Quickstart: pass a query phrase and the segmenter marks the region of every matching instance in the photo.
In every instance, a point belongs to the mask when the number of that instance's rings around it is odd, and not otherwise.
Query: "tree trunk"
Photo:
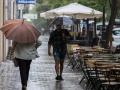
[[[111,14],[110,18],[109,23],[106,29],[106,47],[109,47],[107,46],[111,47],[112,45],[112,39],[113,41],[112,36],[112,32],[113,26],[115,22],[115,20],[117,13],[118,8],[117,5],[117,0],[111,0],[112,4],[111,2]]]

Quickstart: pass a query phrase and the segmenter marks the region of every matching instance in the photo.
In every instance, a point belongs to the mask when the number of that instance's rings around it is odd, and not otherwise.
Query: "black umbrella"
[[[66,16],[62,17],[58,17],[54,18],[52,22],[51,22],[49,26],[54,25],[58,25],[58,24],[67,26],[71,26],[74,25],[76,20],[70,17],[66,17],[68,16],[64,17]]]

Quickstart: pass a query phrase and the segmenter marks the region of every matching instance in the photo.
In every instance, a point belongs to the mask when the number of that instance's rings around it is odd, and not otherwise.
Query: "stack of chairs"
[[[85,58],[81,59],[81,65],[82,63],[81,67],[83,72],[83,77],[80,82],[80,85],[85,78],[86,82],[86,90],[120,90],[120,64],[115,62],[115,63],[113,62],[117,59],[115,57],[111,59],[111,55],[107,54],[109,55],[100,55],[99,54],[98,59],[96,55],[95,58]],[[100,58],[100,57],[104,59],[103,60],[101,59]],[[113,67],[114,65],[114,69]]]

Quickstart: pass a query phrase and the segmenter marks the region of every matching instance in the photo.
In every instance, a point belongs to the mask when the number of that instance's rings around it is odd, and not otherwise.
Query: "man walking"
[[[56,30],[52,32],[51,31],[50,37],[48,43],[48,55],[51,56],[51,45],[53,48],[53,54],[55,61],[55,69],[57,76],[56,75],[56,80],[63,80],[62,75],[64,64],[64,60],[66,55],[67,49],[67,40],[69,36],[70,38],[70,36],[69,32],[65,29],[62,29],[60,24],[56,26]]]

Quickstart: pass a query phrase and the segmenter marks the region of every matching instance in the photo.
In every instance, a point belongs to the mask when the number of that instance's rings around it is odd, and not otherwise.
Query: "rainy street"
[[[120,0],[0,0],[0,90],[120,90]]]
[[[68,62],[67,59],[64,67],[63,76],[64,80],[62,81],[56,81],[55,78],[54,62],[53,57],[49,57],[47,54],[47,46],[48,36],[42,36],[41,35],[40,40],[42,40],[42,44],[38,49],[39,55],[40,57],[33,61],[31,65],[29,81],[28,82],[28,86],[27,90],[83,90],[80,84],[79,85],[79,80],[81,79],[81,75],[78,71],[78,73],[76,73],[69,67],[67,67]],[[1,63],[0,66],[0,90],[21,90],[21,86],[20,79],[19,69],[13,65],[12,61],[7,60],[7,61]]]

